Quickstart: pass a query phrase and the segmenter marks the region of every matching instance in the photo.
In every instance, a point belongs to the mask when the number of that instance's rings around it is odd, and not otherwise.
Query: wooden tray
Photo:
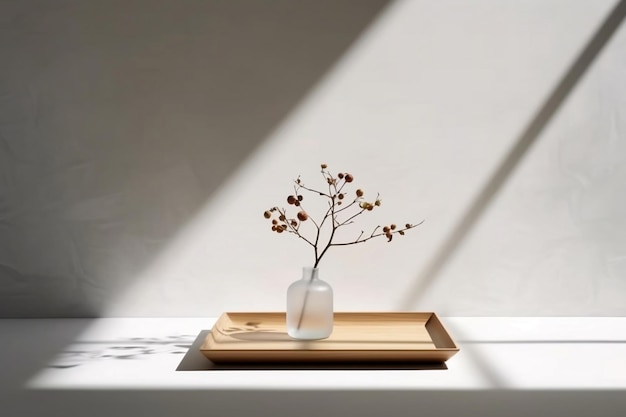
[[[286,320],[285,313],[232,312],[222,314],[200,348],[202,353],[215,363],[232,362],[302,362],[317,361],[322,362],[345,361],[355,362],[372,361],[393,361],[444,362],[458,352],[458,348],[441,323],[436,314],[431,312],[374,313],[335,313],[333,333],[327,339],[308,341],[301,341],[290,338],[286,331]]]

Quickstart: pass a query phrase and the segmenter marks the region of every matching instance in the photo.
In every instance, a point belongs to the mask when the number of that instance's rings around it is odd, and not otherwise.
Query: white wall
[[[626,99],[626,28],[619,29],[453,253],[434,274],[429,267],[531,119],[614,5],[614,1],[406,1],[391,2],[300,3],[228,2],[144,2],[67,2],[53,8],[30,2],[7,3],[14,15],[1,14],[0,51],[4,63],[0,72],[0,311],[4,315],[216,315],[225,310],[283,310],[285,289],[311,261],[310,247],[291,236],[271,234],[261,214],[266,208],[283,202],[297,174],[309,183],[316,181],[321,161],[338,171],[350,171],[367,193],[381,192],[384,205],[364,219],[363,228],[381,223],[427,220],[423,226],[388,244],[383,240],[334,250],[321,264],[321,276],[333,284],[338,310],[435,309],[449,315],[623,315],[626,311],[626,167]]]

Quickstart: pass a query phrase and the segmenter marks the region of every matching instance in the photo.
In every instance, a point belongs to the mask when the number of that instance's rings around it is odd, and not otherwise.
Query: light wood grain
[[[223,314],[218,320],[202,345],[201,350],[204,355],[215,362],[254,361],[408,361],[443,362],[458,352],[458,348],[441,323],[435,313],[396,312],[392,313],[335,313],[333,333],[327,339],[308,341],[295,340],[288,336],[286,329],[285,313],[236,312]]]

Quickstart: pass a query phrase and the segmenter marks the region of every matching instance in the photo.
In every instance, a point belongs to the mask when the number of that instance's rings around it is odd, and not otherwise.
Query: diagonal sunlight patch
[[[322,266],[322,278],[333,283],[338,310],[397,309],[398,288],[405,288],[414,271],[436,257],[435,250],[446,240],[465,207],[491,174],[492,168],[513,145],[513,139],[537,104],[537,99],[559,82],[563,70],[604,16],[606,5],[579,4],[566,13],[542,14],[543,5],[518,5],[522,10],[504,8],[486,17],[480,9],[471,5],[457,10],[446,5],[396,2],[365,32],[342,59],[239,168],[156,259],[104,310],[107,316],[142,315],[180,316],[217,315],[224,311],[283,310],[285,287],[300,276],[300,267],[310,264],[310,249],[290,236],[274,236],[261,216],[266,208],[283,202],[298,174],[307,182],[316,182],[321,161],[336,171],[351,171],[368,196],[380,191],[384,205],[361,223],[365,231],[379,224],[427,221],[417,231],[389,244],[381,240],[329,253]],[[532,33],[523,32],[530,21],[535,25]],[[360,228],[355,226],[352,232],[356,238]],[[572,27],[581,28],[574,32],[565,29]]]

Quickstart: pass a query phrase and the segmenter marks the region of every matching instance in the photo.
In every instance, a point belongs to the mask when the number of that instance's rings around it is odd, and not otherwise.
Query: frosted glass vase
[[[289,286],[287,293],[287,309],[286,314],[288,334],[291,338],[309,340],[327,338],[332,333],[333,325],[333,292],[331,286],[319,278],[319,272],[318,268],[304,267],[302,278]]]

